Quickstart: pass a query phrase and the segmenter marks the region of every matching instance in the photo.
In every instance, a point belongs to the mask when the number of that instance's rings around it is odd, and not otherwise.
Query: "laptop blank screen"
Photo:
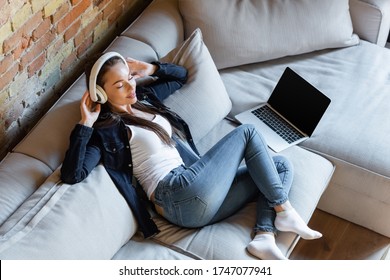
[[[292,70],[287,67],[272,93],[268,103],[285,118],[310,137],[323,115],[331,101],[330,99]]]

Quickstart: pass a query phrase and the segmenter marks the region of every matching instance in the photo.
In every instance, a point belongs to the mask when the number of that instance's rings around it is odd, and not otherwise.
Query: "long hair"
[[[118,123],[121,121],[128,125],[132,125],[141,127],[149,130],[154,132],[161,140],[163,142],[170,146],[174,146],[174,141],[170,137],[166,131],[158,124],[148,120],[141,118],[135,116],[126,112],[115,112],[108,101],[107,103],[101,105],[101,110],[98,121],[94,123],[94,127],[107,127]],[[112,57],[104,63],[99,72],[97,76],[96,84],[103,87],[103,77],[110,69],[112,67],[118,63],[123,63],[122,59],[118,57]],[[144,112],[152,114],[157,114],[159,113],[157,109],[151,106],[148,106],[138,101],[131,107]],[[86,64],[85,73],[86,75],[87,87],[89,87],[89,80],[91,71],[93,66],[96,61],[101,55],[99,55]]]

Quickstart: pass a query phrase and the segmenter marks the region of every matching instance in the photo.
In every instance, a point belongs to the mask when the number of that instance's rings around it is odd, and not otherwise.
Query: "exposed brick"
[[[4,57],[0,62],[0,73],[5,73],[12,65],[14,61],[14,58],[12,54],[9,54],[5,56]]]
[[[1,47],[0,45],[1,49],[0,51],[1,53],[6,52],[4,43],[7,38],[8,38],[13,34],[11,24],[9,21],[2,26],[0,28],[0,42],[2,42]]]
[[[77,56],[75,52],[74,52],[69,55],[69,56],[65,58],[61,65],[61,68],[59,68],[63,71],[69,69],[70,69],[71,66],[74,65],[74,62],[77,61]]]
[[[48,58],[53,57],[60,51],[63,46],[64,42],[63,37],[57,37],[56,41],[53,42],[47,49],[47,56]]]
[[[49,31],[37,41],[35,43],[26,53],[26,54],[22,56],[21,61],[21,63],[20,63],[23,68],[33,61],[36,57],[40,55],[50,43],[50,42],[54,41],[55,37],[55,36],[54,32],[50,31]]]
[[[104,8],[107,4],[111,2],[111,0],[95,0],[93,1],[95,6],[97,6],[100,10],[104,9]]]
[[[0,104],[2,105],[6,104],[9,99],[9,97],[8,90],[2,90],[0,93]],[[5,114],[6,107],[4,107],[4,110],[1,106],[0,108],[0,119],[2,119]]]
[[[15,30],[19,29],[30,17],[32,14],[33,16],[31,4],[27,3],[22,8],[17,10],[15,14],[12,15],[11,20],[14,31]]]
[[[78,3],[82,1],[83,0],[71,0],[71,4],[74,6],[78,4]]]
[[[2,89],[4,88],[11,83],[13,79],[17,74],[19,70],[19,66],[16,64],[14,64],[9,70],[0,77],[0,88]]]
[[[87,10],[91,3],[91,1],[89,0],[84,0],[86,1],[82,1],[69,12],[63,19],[58,22],[57,32],[60,34],[64,32],[77,18],[81,16],[82,13]]]
[[[101,21],[102,17],[102,14],[98,14],[94,19],[75,36],[75,46],[77,47],[82,44],[86,37],[90,36],[96,28]]]
[[[108,21],[101,21],[94,30],[94,33],[93,42],[96,42],[104,33],[105,32],[109,29],[109,26]]]
[[[8,7],[7,3],[8,4],[7,2],[9,1],[5,0],[0,0],[0,7],[3,7],[7,5]]]
[[[50,28],[51,24],[51,22],[50,18],[45,18],[33,32],[32,35],[33,40],[35,41],[42,37]]]
[[[11,103],[9,107],[9,109],[6,115],[5,116],[5,123],[4,123],[6,130],[14,124],[22,114],[24,109],[22,104],[17,102],[9,102]]]
[[[48,17],[55,13],[59,7],[65,3],[67,1],[65,0],[54,0],[56,1],[51,1],[46,5],[45,5],[43,9],[44,11],[44,17]]]
[[[123,6],[119,3],[112,1],[114,2],[109,3],[109,5],[104,9],[103,14],[103,19],[108,19],[108,20],[110,24],[116,21],[120,16],[123,12]]]
[[[18,141],[48,108],[56,98],[61,95],[62,85],[69,84],[69,76],[75,72],[75,68],[80,66],[80,58],[99,48],[104,48],[108,42],[105,37],[112,37],[109,33],[119,31],[127,20],[122,15],[136,7],[144,5],[145,0],[0,0],[0,123],[0,144],[0,158],[15,145]],[[12,22],[11,15],[19,14],[14,23],[15,30],[12,29]],[[80,27],[75,32],[77,23]],[[106,19],[102,20],[105,14]]]
[[[12,50],[18,46],[21,39],[23,37],[27,38],[31,35],[33,30],[35,30],[37,26],[41,23],[42,19],[42,14],[39,12],[36,14],[25,23],[22,27],[12,34],[9,38],[4,41],[3,46],[4,52],[6,53]]]
[[[33,76],[37,71],[41,69],[45,62],[46,58],[45,53],[43,53],[38,57],[27,67],[28,75],[29,78]]]
[[[89,47],[92,45],[93,40],[93,36],[91,34],[89,37],[84,40],[84,42],[77,47],[77,56],[80,57],[83,55],[88,48]]]
[[[67,14],[70,9],[70,7],[68,3],[64,3],[56,12],[56,13],[51,16],[52,23],[55,24]]]
[[[64,41],[66,42],[73,38],[76,34],[80,28],[81,22],[81,20],[79,19],[74,23],[65,31],[64,36]]]
[[[21,41],[18,46],[14,49],[13,49],[11,53],[12,53],[13,56],[15,61],[19,59],[24,51],[25,49],[24,50],[23,45]]]
[[[6,0],[0,0],[0,26],[2,26],[8,22],[10,18],[11,12],[11,8],[9,4],[8,4]]]
[[[95,8],[93,9],[88,9],[82,16],[81,20],[82,26],[83,28],[100,16],[102,13],[102,12]]]

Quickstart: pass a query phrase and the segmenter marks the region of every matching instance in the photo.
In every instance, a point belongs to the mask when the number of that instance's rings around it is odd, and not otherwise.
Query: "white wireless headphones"
[[[108,98],[106,93],[102,87],[96,84],[97,78],[98,75],[102,67],[106,61],[113,57],[118,57],[123,60],[123,61],[127,68],[128,68],[128,64],[123,56],[116,52],[108,52],[104,54],[94,63],[94,64],[91,71],[89,81],[89,89],[90,97],[93,102],[97,102],[103,104],[107,102]]]

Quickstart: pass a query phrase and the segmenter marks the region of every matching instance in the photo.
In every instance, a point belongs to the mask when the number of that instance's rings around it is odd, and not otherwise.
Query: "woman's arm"
[[[100,149],[95,145],[91,144],[91,139],[93,132],[93,128],[83,125],[77,124],[71,134],[70,139],[70,144],[65,156],[61,169],[61,180],[65,183],[70,184],[74,184],[80,182],[86,178],[93,169],[99,163],[101,156]]]
[[[84,180],[100,160],[101,156],[100,150],[97,145],[94,145],[91,139],[94,130],[92,127],[99,115],[101,109],[100,104],[93,103],[89,96],[88,90],[86,91],[83,96],[80,103],[81,119],[72,132],[70,138],[70,144],[65,156],[63,164],[61,168],[61,179],[66,183],[73,184]]]
[[[159,78],[158,80],[150,85],[149,88],[159,99],[161,102],[177,90],[181,88],[187,81],[187,73],[188,75],[187,69],[181,66],[173,64],[167,63],[153,62],[160,67],[158,69],[153,75]]]
[[[157,77],[158,79],[146,86],[141,86],[137,87],[137,94],[139,94],[142,100],[142,94],[147,93],[151,93],[155,95],[161,102],[184,85],[187,80],[187,69],[181,66],[169,63],[163,63],[156,61],[157,62],[148,63],[128,58],[127,57],[128,64],[132,75],[137,78],[142,77],[150,76]]]

